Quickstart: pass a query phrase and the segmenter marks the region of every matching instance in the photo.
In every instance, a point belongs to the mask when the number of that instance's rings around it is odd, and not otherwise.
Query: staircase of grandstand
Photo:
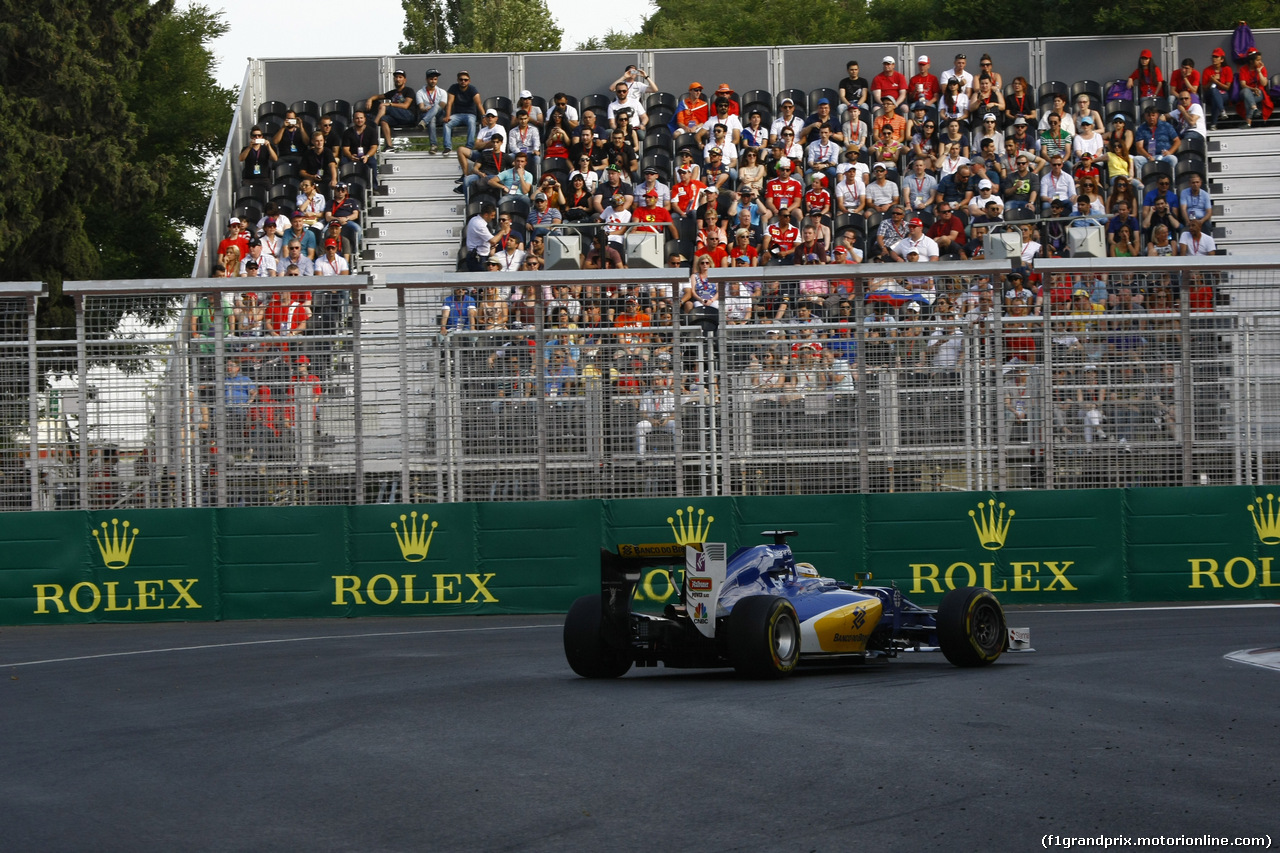
[[[1248,254],[1273,243],[1280,226],[1280,128],[1242,128],[1214,132],[1208,146],[1208,188],[1214,201],[1214,237],[1217,247],[1233,254]]]

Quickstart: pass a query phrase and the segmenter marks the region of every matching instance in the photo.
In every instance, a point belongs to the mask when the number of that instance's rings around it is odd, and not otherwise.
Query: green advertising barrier
[[[760,543],[763,530],[795,530],[795,555],[829,576],[852,581],[856,572],[871,571],[874,584],[896,583],[915,602],[935,605],[949,588],[985,585],[1010,604],[1201,600],[1253,600],[1280,596],[1280,499],[1264,488],[1214,488],[611,500],[434,505],[0,514],[0,624],[506,613],[563,612],[576,597],[599,589],[599,548],[637,547],[681,541],[724,541],[733,548]],[[635,592],[637,609],[658,610],[677,594],[670,572],[650,567]]]

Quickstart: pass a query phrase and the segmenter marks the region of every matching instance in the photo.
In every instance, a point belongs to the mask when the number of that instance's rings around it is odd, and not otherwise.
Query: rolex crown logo
[[[438,522],[432,521],[428,532],[428,514],[423,513],[419,524],[418,511],[412,511],[408,517],[401,513],[399,524],[392,522],[391,526],[394,530],[403,558],[410,562],[420,562],[426,558]]]
[[[1253,519],[1254,526],[1260,540],[1263,544],[1272,545],[1280,544],[1280,512],[1276,506],[1273,494],[1266,494],[1266,507],[1264,509],[1262,497],[1255,498],[1255,505],[1251,504],[1247,508]]]
[[[972,509],[967,513],[972,519],[981,544],[984,549],[994,551],[1000,550],[1004,546],[1015,512],[1012,508],[1005,513],[1006,504],[1002,501],[998,505],[998,512],[996,502],[993,498],[985,504],[979,502],[976,512]]]
[[[693,506],[687,506],[688,518],[685,517],[685,510],[676,510],[677,519],[668,516],[667,521],[675,537],[676,543],[681,546],[690,545],[701,545],[706,541],[710,527],[714,520],[714,516],[705,516],[705,527],[702,519],[706,510],[698,509],[696,524],[694,517],[694,510]]]
[[[112,518],[110,529],[105,521],[100,524],[101,530],[93,530],[92,534],[96,541],[106,567],[115,570],[125,568],[129,563],[133,546],[140,531],[135,527],[131,528],[130,522],[126,520],[122,523],[117,519]]]

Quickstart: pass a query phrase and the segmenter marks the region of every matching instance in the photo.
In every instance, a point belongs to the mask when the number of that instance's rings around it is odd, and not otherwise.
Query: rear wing
[[[606,618],[625,618],[630,612],[631,600],[645,568],[683,565],[685,557],[685,545],[673,543],[631,544],[619,544],[617,553],[604,548],[600,552],[602,604]]]

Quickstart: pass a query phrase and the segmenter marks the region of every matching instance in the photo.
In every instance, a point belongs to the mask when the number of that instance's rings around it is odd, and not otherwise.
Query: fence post
[[[356,488],[355,503],[362,506],[365,502],[364,463],[364,432],[362,407],[363,399],[362,344],[360,291],[348,292],[353,297],[350,301],[352,306],[352,350],[353,392],[354,471],[355,484]]]
[[[77,294],[73,297],[76,320],[76,342],[78,385],[80,411],[79,415],[78,458],[77,474],[79,481],[79,509],[89,510],[89,486],[88,405],[88,367],[86,329],[86,320],[84,310],[84,295]]]
[[[218,293],[212,301],[214,336],[215,399],[212,408],[215,439],[209,455],[209,463],[215,476],[216,499],[215,506],[227,507],[227,489],[226,476],[229,459],[227,455],[225,391],[225,310],[223,293]]]
[[[37,395],[39,378],[37,340],[37,316],[38,296],[32,295],[27,298],[27,310],[28,390],[29,451],[30,455],[29,474],[31,510],[39,510],[39,502],[42,461],[40,455],[39,409]]]
[[[857,432],[859,467],[859,493],[864,494],[870,493],[869,455],[869,416],[867,387],[865,321],[867,282],[866,277],[856,277],[855,281],[854,298],[855,348],[857,369],[856,408],[858,420]]]
[[[411,445],[409,409],[408,376],[408,345],[405,288],[397,288],[397,328],[400,417],[401,471],[401,494],[403,504],[412,502],[411,476],[410,469]]]
[[[1195,406],[1192,369],[1191,346],[1192,342],[1191,325],[1191,277],[1184,269],[1179,275],[1180,311],[1180,337],[1181,389],[1182,403],[1180,410],[1182,473],[1182,485],[1187,486],[1192,485],[1192,479]]]

